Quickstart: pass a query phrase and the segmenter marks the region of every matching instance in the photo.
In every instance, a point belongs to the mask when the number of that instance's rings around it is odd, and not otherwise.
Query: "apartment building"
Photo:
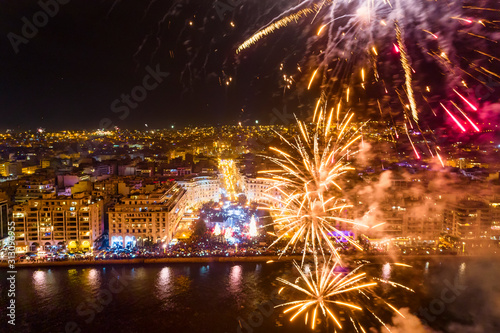
[[[182,186],[174,182],[170,182],[172,183],[160,185],[154,190],[149,190],[145,188],[139,190],[133,191],[113,207],[108,209],[109,231],[110,246],[132,247],[136,245],[142,245],[146,240],[152,242],[170,242],[178,225],[178,224],[184,214],[187,202],[186,191]]]
[[[31,199],[41,199],[44,195],[51,194],[55,193],[55,187],[54,180],[49,180],[41,178],[34,178],[22,181],[20,185],[17,189],[15,195],[15,203],[23,203],[27,202]]]
[[[53,194],[44,195],[42,199],[29,199],[27,202],[13,206],[13,218],[15,225],[16,251],[20,252],[31,251],[50,246],[65,246],[71,250],[90,250],[95,239],[103,233],[103,204],[89,195],[81,193],[70,196],[57,196]]]
[[[3,238],[8,237],[8,224],[9,220],[8,209],[8,201],[0,198],[0,240],[5,239]]]
[[[451,203],[447,205],[444,215],[444,224],[448,234],[461,237],[463,239],[472,239],[489,238],[492,230],[492,213],[489,206],[486,202],[474,200],[459,200],[461,201]]]

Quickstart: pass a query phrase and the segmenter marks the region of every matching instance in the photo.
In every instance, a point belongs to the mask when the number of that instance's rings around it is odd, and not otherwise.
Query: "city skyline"
[[[0,6],[0,268],[0,332],[122,332],[353,333],[496,332],[500,326],[498,277],[500,273],[500,13],[499,0],[103,0],[93,3],[81,0],[1,1]]]
[[[0,165],[0,175],[8,196],[12,196],[15,218],[18,205],[29,200],[29,205],[36,207],[38,199],[65,201],[72,199],[81,200],[80,194],[85,194],[96,200],[107,202],[114,196],[115,204],[101,211],[101,223],[94,227],[94,242],[104,231],[103,217],[108,214],[115,216],[115,207],[121,207],[121,201],[129,202],[133,191],[140,189],[135,196],[158,196],[158,202],[166,200],[157,191],[171,191],[168,187],[162,190],[156,184],[177,183],[186,190],[184,205],[197,207],[210,201],[235,200],[242,194],[251,202],[272,204],[272,197],[280,198],[280,191],[272,190],[272,182],[259,178],[259,174],[273,166],[264,156],[271,153],[270,145],[283,146],[273,137],[277,134],[289,140],[300,131],[296,126],[237,126],[189,128],[175,130],[134,132],[100,131],[68,135],[64,133],[37,132],[33,141],[33,134],[21,133],[5,136],[3,161]],[[403,237],[416,234],[427,235],[429,242],[448,230],[450,234],[459,236],[463,231],[452,221],[455,217],[443,213],[451,208],[467,209],[462,200],[486,204],[486,207],[497,207],[495,189],[498,185],[498,144],[491,142],[480,144],[476,141],[458,144],[454,141],[440,143],[441,155],[439,159],[425,151],[428,144],[419,138],[420,133],[412,133],[414,146],[395,141],[391,129],[382,124],[365,124],[363,144],[359,146],[359,156],[352,156],[354,169],[340,183],[345,189],[344,199],[355,204],[349,214],[353,218],[373,225],[384,224],[376,234],[392,237]],[[491,235],[495,234],[497,217],[490,215]],[[113,223],[109,228],[110,237],[122,229]],[[391,197],[389,189],[398,190],[400,196]],[[171,232],[160,237],[171,240],[173,236]],[[412,147],[420,151],[419,159],[414,155]],[[220,164],[221,157],[234,162]],[[429,212],[429,217],[420,218],[421,212]],[[353,127],[360,127],[364,123],[352,123]],[[226,180],[225,172],[235,176]],[[459,194],[460,189],[470,189],[464,194]],[[125,205],[117,211],[128,212]],[[24,221],[25,213],[15,221]],[[17,187],[16,193],[8,189],[12,186]],[[151,211],[162,210],[151,205]],[[121,234],[122,240],[130,235]],[[136,180],[139,187],[133,188]],[[371,196],[377,192],[377,198]]]

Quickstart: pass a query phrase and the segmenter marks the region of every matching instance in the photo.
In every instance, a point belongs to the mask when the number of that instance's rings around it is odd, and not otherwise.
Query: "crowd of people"
[[[180,242],[175,245],[162,247],[163,246],[157,246],[149,248],[121,248],[117,247],[104,249],[91,253],[83,253],[79,252],[75,253],[68,253],[64,251],[40,254],[35,252],[30,252],[17,256],[18,262],[35,263],[63,261],[87,261],[102,260],[125,259],[150,258],[174,258],[201,257],[258,256],[267,255],[265,256],[280,255],[282,251],[275,249],[270,249],[266,246],[261,244],[245,244],[238,246],[238,244],[232,245],[225,243],[219,243],[208,241],[200,241],[198,242]],[[294,251],[288,251],[288,254],[299,254]]]

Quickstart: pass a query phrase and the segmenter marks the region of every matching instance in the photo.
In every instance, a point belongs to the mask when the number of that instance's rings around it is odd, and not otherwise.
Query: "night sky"
[[[282,8],[275,2],[270,10],[267,1],[233,1],[235,8],[226,7],[224,13],[218,12],[212,0],[161,1],[104,0],[100,1],[62,0],[57,13],[45,24],[41,24],[34,36],[18,43],[16,53],[9,36],[22,36],[25,16],[30,23],[41,9],[40,4],[34,1],[12,0],[0,2],[0,130],[12,129],[23,130],[42,127],[48,130],[75,129],[95,129],[105,125],[139,129],[175,126],[214,124],[253,124],[257,120],[264,124],[276,122],[275,113],[286,108],[286,114],[300,114],[311,108],[320,90],[303,91],[309,76],[301,76],[296,88],[284,94],[280,64],[286,58],[286,66],[296,68],[298,64],[309,70],[312,66],[304,56],[303,42],[298,36],[304,33],[300,25],[291,26],[269,37],[250,51],[237,56],[235,50],[244,39],[280,13],[289,3],[283,1]],[[157,68],[168,75],[149,92],[141,88],[150,70]],[[147,95],[140,103],[126,105],[121,99],[123,95],[129,95],[135,87],[138,93],[146,91]],[[399,66],[396,57],[393,65]],[[151,86],[156,81],[148,81]]]
[[[247,29],[256,20],[241,9],[227,10],[220,16],[210,0],[201,5],[199,1],[110,1],[92,2],[74,0],[60,6],[58,13],[39,29],[38,33],[26,43],[19,43],[17,55],[7,35],[11,32],[22,37],[23,16],[32,22],[34,16],[42,8],[34,1],[3,1],[0,5],[0,61],[1,65],[0,84],[0,130],[11,129],[22,130],[43,127],[49,130],[72,129],[93,129],[101,127],[103,118],[109,119],[113,126],[142,129],[146,123],[153,128],[190,125],[243,123],[272,122],[272,108],[282,110],[284,105],[279,86],[279,58],[290,50],[282,49],[277,53],[274,49],[248,57],[236,57],[235,50],[245,33],[242,29],[229,25],[233,20]],[[123,112],[114,113],[110,105],[123,94],[130,94],[134,87],[142,85],[148,67],[170,73],[155,89],[147,92],[147,97],[130,111],[126,118]],[[267,61],[271,55],[276,59]],[[229,86],[224,83],[231,78]]]

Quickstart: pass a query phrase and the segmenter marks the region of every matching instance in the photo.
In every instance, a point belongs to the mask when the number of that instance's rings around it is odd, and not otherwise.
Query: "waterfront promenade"
[[[250,262],[265,263],[278,261],[283,262],[295,260],[299,261],[303,258],[300,254],[290,256],[249,256],[205,257],[151,258],[119,259],[97,260],[73,260],[59,261],[37,262],[16,262],[16,269],[40,267],[46,267],[85,266],[125,265],[171,264],[180,263],[196,263],[237,262]],[[366,256],[358,255],[345,255],[341,257],[347,263],[359,260],[365,260],[373,262],[394,262],[410,260],[430,260],[454,258],[469,259],[480,258],[484,258],[486,255],[370,255]],[[8,263],[2,262],[0,268],[6,268]]]

